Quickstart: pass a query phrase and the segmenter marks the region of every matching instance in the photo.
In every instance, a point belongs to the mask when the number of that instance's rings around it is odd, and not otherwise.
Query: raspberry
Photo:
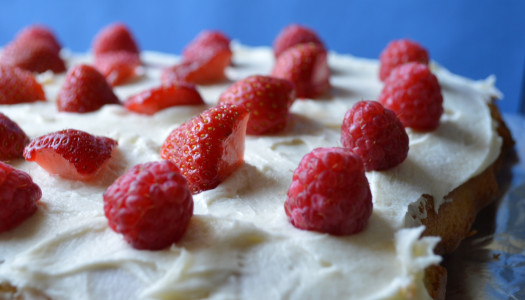
[[[390,42],[380,55],[380,62],[381,64],[379,73],[381,81],[385,80],[394,68],[408,62],[419,62],[427,65],[429,61],[429,55],[426,49],[417,43],[407,39],[402,39]]]
[[[327,233],[335,235],[348,235],[358,233],[364,229],[371,214],[373,206],[371,193],[368,181],[364,173],[362,161],[358,156],[343,148],[318,148],[305,155],[293,175],[293,180],[288,192],[288,197],[284,205],[285,211],[291,222],[296,228]]]
[[[193,213],[193,199],[186,180],[180,173],[179,169],[170,161],[161,161],[136,165],[115,181],[104,193],[104,211],[110,227],[116,232],[123,234],[125,240],[135,248],[140,249],[158,250],[164,248],[181,239],[187,228]]]
[[[23,171],[18,170],[7,164],[0,162],[0,233],[13,229],[35,213],[37,209],[37,203],[42,195],[41,189],[33,182],[29,174]]]
[[[393,111],[384,108],[379,102],[373,101],[360,101],[353,106],[345,115],[342,125],[341,141],[344,147],[361,157],[363,161],[364,166],[367,171],[376,170],[385,170],[393,167],[404,161],[407,156],[409,148],[409,141],[408,136],[402,124]]]
[[[443,111],[443,98],[441,92],[441,88],[437,79],[431,72],[427,65],[416,63],[407,63],[393,70],[390,76],[385,80],[383,89],[379,96],[379,100],[385,107],[394,111],[405,126],[421,131],[431,131],[437,128]]]

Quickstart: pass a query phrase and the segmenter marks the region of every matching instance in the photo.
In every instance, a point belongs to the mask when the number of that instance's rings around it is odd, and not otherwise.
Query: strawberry
[[[124,106],[129,110],[144,114],[151,115],[159,111],[169,107],[181,105],[202,105],[204,102],[201,96],[193,84],[184,82],[179,82],[150,89],[137,94],[130,97],[124,102]]]
[[[19,158],[23,157],[22,153],[24,148],[30,141],[26,134],[24,132],[17,124],[2,113],[0,113],[0,142],[1,140],[0,149],[0,160],[7,160]]]
[[[226,79],[225,71],[226,67],[230,64],[232,55],[231,50],[219,44],[214,44],[201,48],[194,56],[199,58],[194,60],[184,60],[180,63],[170,68],[164,69],[161,77],[164,84],[176,81],[182,81],[191,82],[197,84],[208,84],[220,81]]]
[[[216,82],[226,79],[225,72],[226,67],[230,65],[232,56],[232,52],[229,46],[230,41],[225,35],[217,31],[203,31],[197,38],[187,45],[183,52],[183,60],[178,64],[170,68],[164,70],[161,77],[164,84],[179,81],[191,82],[197,84],[207,84]]]
[[[43,25],[36,24],[32,25],[26,27],[16,35],[15,40],[25,40],[29,41],[40,40],[45,40],[56,53],[59,53],[62,47],[60,43],[57,39],[54,33],[47,27]]]
[[[0,233],[13,229],[19,225],[35,213],[37,209],[38,202],[42,196],[42,192],[38,185],[33,182],[29,174],[23,171],[18,170],[7,164],[0,162]]]
[[[158,162],[150,162],[134,166],[112,184],[104,194],[104,211],[111,229],[123,235],[125,240],[135,248],[140,249],[156,250],[166,248],[183,237],[193,215],[193,199],[186,180],[179,170],[172,162],[165,160]]]
[[[45,95],[42,87],[30,72],[14,67],[0,64],[0,104],[13,104],[40,101],[45,101]]]
[[[32,39],[28,37],[23,39],[15,40],[6,46],[0,58],[0,63],[3,64],[21,68],[33,72],[41,73],[50,70],[55,73],[61,73],[65,71],[66,67],[64,62],[56,50],[56,45],[46,39]]]
[[[200,60],[203,49],[210,47],[216,46],[224,48],[229,50],[230,43],[230,39],[221,32],[219,31],[209,31],[205,30],[200,33],[192,42],[185,47],[182,54],[183,60],[187,61],[191,61]]]
[[[74,67],[67,73],[65,81],[58,94],[56,103],[59,111],[84,113],[94,111],[99,109],[106,104],[120,104],[119,100],[106,80],[103,75],[99,73],[96,69],[90,66],[81,64]]]
[[[309,43],[313,43],[317,44],[324,49],[325,47],[322,41],[315,32],[311,29],[301,25],[295,24],[291,24],[283,29],[276,38],[273,45],[275,57],[278,58],[283,52],[289,48],[298,44]]]
[[[94,39],[92,47],[93,51],[96,56],[104,53],[118,51],[124,51],[139,54],[139,48],[135,40],[130,31],[125,24],[121,23],[114,23],[109,25],[104,28],[98,33]]]
[[[233,105],[218,105],[211,108],[172,131],[166,139],[161,149],[161,157],[175,163],[187,179],[191,190],[193,194],[214,188],[242,165],[244,158],[244,144],[247,124],[249,113],[241,107]]]
[[[302,98],[315,98],[330,90],[330,70],[327,61],[327,54],[324,48],[314,43],[307,44],[299,44],[288,49],[279,56],[272,71],[272,76],[289,80],[293,82],[296,88],[297,97]]]
[[[257,135],[280,132],[284,129],[289,118],[289,110],[295,99],[295,92],[293,84],[290,81],[268,76],[254,75],[246,78],[235,83],[226,90],[219,98],[219,103],[228,103],[237,105],[243,107],[251,114],[247,126],[247,134]]]
[[[88,133],[82,131],[71,129],[58,131],[34,139],[24,150],[23,155],[27,161],[34,161],[51,174],[56,174],[62,177],[70,179],[86,181],[94,177],[110,159],[117,145],[115,140],[105,137],[94,136]]]
[[[141,64],[140,58],[138,54],[132,52],[122,51],[111,52],[105,53],[95,56],[95,61],[94,65],[106,79],[110,85],[115,86],[120,85],[138,76],[136,70]]]

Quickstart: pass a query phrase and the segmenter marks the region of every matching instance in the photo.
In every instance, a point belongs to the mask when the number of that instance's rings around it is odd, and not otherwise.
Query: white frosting
[[[459,77],[436,65],[431,66],[443,87],[445,113],[437,131],[421,134],[409,129],[410,149],[407,160],[392,170],[367,173],[373,195],[374,211],[365,230],[356,236],[340,237],[295,229],[287,220],[283,205],[293,172],[303,155],[317,147],[340,146],[340,125],[347,110],[359,99],[377,99],[382,85],[378,80],[378,63],[374,61],[330,53],[332,97],[320,100],[297,100],[292,107],[293,119],[285,132],[274,136],[246,137],[245,164],[217,188],[195,196],[195,215],[184,238],[170,248],[162,251],[138,251],[128,246],[119,235],[110,230],[103,213],[102,194],[114,179],[135,164],[160,159],[159,150],[168,132],[207,107],[173,107],[149,117],[132,113],[119,106],[111,105],[89,114],[57,113],[54,102],[65,75],[41,75],[48,101],[38,103],[0,106],[0,110],[18,123],[31,138],[66,128],[74,128],[117,139],[119,150],[101,177],[89,183],[66,180],[50,175],[36,164],[19,160],[10,162],[16,167],[28,171],[44,192],[37,213],[16,229],[0,235],[0,282],[7,280],[28,296],[35,297],[35,290],[42,291],[53,299],[181,299],[198,298],[221,299],[403,299],[429,299],[422,282],[423,270],[441,259],[431,252],[438,238],[419,238],[423,227],[406,228],[405,221],[409,205],[418,201],[422,194],[433,195],[438,208],[449,192],[486,168],[499,154],[501,141],[494,128],[486,102],[499,95],[491,79],[478,82]],[[251,74],[269,74],[273,64],[273,55],[270,48],[249,48],[235,44],[234,63],[227,71],[229,83],[198,87],[208,106],[216,103],[219,95],[228,85]],[[120,99],[159,84],[160,67],[175,63],[178,57],[145,51],[141,57],[146,63],[143,76],[131,84],[115,88]],[[92,57],[64,53],[69,67],[80,62],[92,62]]]

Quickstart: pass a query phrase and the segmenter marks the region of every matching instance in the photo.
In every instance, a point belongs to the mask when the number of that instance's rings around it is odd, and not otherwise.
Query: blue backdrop
[[[411,38],[418,41],[428,49],[432,58],[456,73],[476,79],[484,78],[493,73],[497,78],[497,85],[505,95],[504,100],[498,103],[503,112],[518,112],[525,66],[525,1],[519,0],[490,1],[486,0],[458,1],[452,0],[430,1],[419,0],[331,1],[296,0],[292,1],[257,1],[239,0],[217,1],[208,0],[180,1],[103,1],[58,1],[12,0],[2,1],[0,13],[0,45],[4,45],[23,27],[32,23],[42,23],[52,27],[63,44],[74,51],[88,51],[93,37],[103,26],[115,21],[123,21],[132,29],[142,49],[180,53],[185,44],[203,29],[219,29],[248,45],[270,45],[278,32],[286,25],[292,22],[302,23],[315,29],[331,50],[354,55],[375,58],[390,40],[403,37]]]

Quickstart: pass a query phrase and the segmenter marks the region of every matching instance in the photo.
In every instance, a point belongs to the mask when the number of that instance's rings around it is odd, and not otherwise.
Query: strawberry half
[[[219,98],[219,103],[226,103],[238,105],[246,109],[250,114],[247,129],[247,134],[257,135],[280,132],[284,129],[289,118],[289,110],[295,99],[295,92],[293,84],[287,80],[267,76],[257,75],[253,75],[237,82],[230,86]]]
[[[140,58],[138,54],[132,52],[122,51],[111,52],[105,53],[95,56],[95,61],[94,65],[106,79],[110,85],[115,86],[120,85],[129,81],[137,76],[136,70],[141,64]]]
[[[45,101],[45,96],[43,88],[36,80],[31,72],[14,67],[0,64],[0,104],[13,104],[40,101]]]
[[[296,88],[297,97],[302,98],[315,98],[322,95],[330,89],[330,71],[327,60],[327,54],[324,48],[314,43],[299,44],[290,48],[284,52],[278,57],[275,65],[272,71],[272,76],[289,80],[293,82]]]
[[[226,67],[228,67],[231,61],[232,53],[230,49],[217,44],[202,49],[199,56],[200,58],[196,60],[186,60],[170,68],[163,69],[161,77],[163,84],[180,81],[184,81],[199,84],[208,84],[222,81],[226,78],[225,71]]]
[[[315,31],[311,29],[301,25],[295,24],[291,24],[283,29],[276,38],[273,45],[274,53],[276,58],[280,56],[283,52],[289,48],[299,44],[308,43],[312,43],[317,44],[323,48],[325,48],[324,44]]]
[[[103,105],[110,104],[120,104],[119,100],[106,80],[104,76],[91,66],[82,64],[74,67],[67,73],[64,84],[58,94],[56,103],[59,111],[84,113],[94,111],[100,109]]]
[[[161,157],[175,163],[179,168],[188,181],[190,189],[193,194],[214,188],[223,181],[243,164],[244,158],[245,139],[246,129],[249,113],[241,107],[232,105],[218,105],[211,108],[172,131],[165,141],[161,149]]]
[[[115,140],[105,137],[94,136],[88,133],[78,130],[69,129],[52,133],[34,139],[24,150],[23,155],[27,161],[33,161],[37,163],[49,173],[58,175],[65,178],[85,181],[94,177],[108,161],[117,145]]]
[[[161,76],[163,84],[181,81],[191,82],[197,84],[207,84],[221,81],[226,78],[225,69],[231,64],[232,52],[229,46],[229,39],[223,34],[217,31],[204,31],[186,47],[183,53],[183,58],[182,62],[170,68],[164,70]]]
[[[230,39],[220,31],[213,31],[205,30],[200,33],[194,40],[187,45],[183,51],[182,56],[185,61],[191,61],[200,60],[203,49],[216,46],[229,49],[230,43]]]
[[[92,47],[95,55],[99,55],[104,53],[118,51],[124,51],[139,54],[139,48],[133,36],[128,28],[125,24],[121,23],[114,23],[109,25],[104,28],[98,33],[94,39]]]
[[[150,115],[169,107],[183,105],[201,105],[205,103],[194,85],[190,83],[180,82],[168,85],[164,85],[144,91],[129,98],[124,102],[124,106],[129,110],[140,113]]]
[[[19,158],[23,158],[23,151],[24,147],[28,144],[30,140],[21,128],[17,124],[2,113],[0,113],[0,160],[7,160]]]

